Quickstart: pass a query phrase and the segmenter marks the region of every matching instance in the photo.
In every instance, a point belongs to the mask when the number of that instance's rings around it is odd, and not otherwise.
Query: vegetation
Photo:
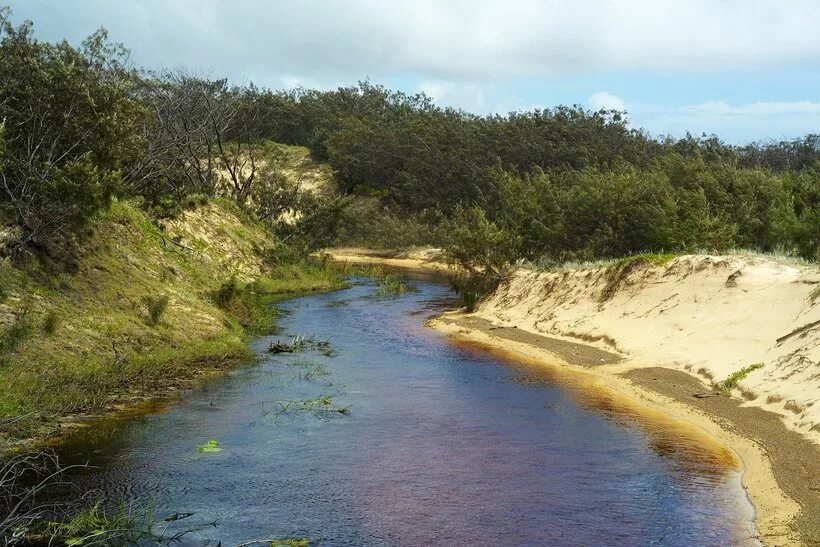
[[[736,387],[740,381],[744,379],[752,372],[763,367],[764,363],[756,363],[747,366],[731,374],[722,382],[719,385],[720,390],[727,395]]]
[[[379,284],[377,291],[378,295],[383,297],[390,296],[396,296],[404,294],[415,289],[414,287],[406,282],[403,276],[399,274],[389,274],[382,277],[378,280]]]
[[[435,245],[465,273],[453,282],[469,310],[502,282],[519,259],[548,265],[574,260],[613,259],[601,299],[608,299],[635,264],[664,264],[677,252],[744,248],[820,260],[820,135],[783,142],[730,146],[715,137],[655,138],[631,127],[623,113],[568,107],[486,116],[436,106],[425,94],[409,95],[366,82],[332,91],[304,90],[276,91],[203,78],[180,71],[151,72],[130,66],[127,51],[99,30],[78,47],[37,41],[30,22],[12,25],[10,9],[0,7],[0,383],[0,442],[51,432],[57,416],[105,410],[127,394],[143,395],[183,384],[201,370],[214,370],[249,357],[247,335],[274,332],[277,302],[287,295],[341,288],[344,275],[376,275],[381,295],[401,294],[410,288],[402,278],[383,270],[358,266],[335,267],[307,257],[329,244],[362,244],[382,248]],[[51,534],[87,544],[95,533],[101,542],[116,543],[120,516],[95,506],[74,520],[61,519]],[[326,397],[280,403],[282,413],[346,414],[349,410]],[[274,352],[309,350],[332,356],[330,343],[300,338],[275,346]],[[727,391],[758,365],[750,365],[720,384]],[[304,365],[304,377],[322,375],[321,366]]]
[[[275,303],[288,295],[317,290],[331,290],[343,286],[343,280],[331,266],[305,260],[281,266],[266,266],[263,254],[253,250],[272,245],[275,239],[264,226],[248,223],[232,206],[216,201],[189,213],[184,222],[169,223],[163,230],[132,204],[117,201],[90,221],[91,233],[77,252],[75,272],[51,271],[35,260],[23,268],[15,267],[8,258],[0,267],[4,286],[16,318],[3,327],[0,375],[0,417],[25,416],[0,432],[0,436],[25,437],[51,430],[55,416],[104,409],[124,393],[148,393],[184,383],[198,369],[217,369],[251,357],[246,345],[247,334],[275,329]],[[235,269],[235,287],[228,292],[219,281],[231,267]],[[59,317],[59,327],[49,334],[45,325]],[[209,296],[221,292],[225,298],[221,305]],[[256,271],[259,279],[245,281]],[[181,244],[168,244],[175,237]]]
[[[350,406],[335,406],[332,395],[325,394],[311,399],[301,399],[282,401],[276,401],[278,407],[276,413],[277,416],[307,413],[320,418],[326,418],[341,414],[346,415],[350,413]]]
[[[217,453],[223,451],[218,440],[213,439],[197,447],[198,452],[203,453]]]
[[[287,341],[280,341],[272,342],[267,351],[274,354],[287,353],[296,353],[304,351],[314,350],[327,357],[332,357],[336,355],[336,351],[333,348],[329,340],[316,340],[313,336],[309,337],[298,335],[292,337]]]

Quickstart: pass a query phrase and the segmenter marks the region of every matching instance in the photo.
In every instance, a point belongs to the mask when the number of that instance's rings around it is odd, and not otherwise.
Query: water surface
[[[286,301],[279,336],[258,339],[253,345],[263,357],[261,364],[241,368],[186,395],[182,400],[153,414],[107,420],[78,433],[64,446],[65,457],[73,461],[89,460],[96,467],[81,478],[84,484],[100,488],[108,498],[149,500],[158,518],[182,512],[194,515],[171,525],[171,530],[202,525],[202,530],[183,537],[191,545],[220,542],[226,546],[256,539],[304,537],[327,545],[425,545],[429,544],[536,545],[552,544],[699,545],[750,542],[752,513],[731,457],[661,426],[648,425],[603,394],[566,384],[547,369],[511,363],[484,352],[453,344],[423,323],[453,297],[445,285],[417,280],[418,291],[393,298],[379,298],[373,282],[358,278],[349,290]],[[338,354],[331,358],[316,352],[270,356],[266,351],[271,341],[298,334],[330,339]],[[294,412],[297,402],[330,395],[333,408],[348,408],[350,414]],[[217,454],[199,454],[196,446],[217,438],[224,450]]]

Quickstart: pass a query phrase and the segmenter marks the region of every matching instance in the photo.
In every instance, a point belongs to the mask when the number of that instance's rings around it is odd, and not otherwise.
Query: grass
[[[161,295],[157,296],[146,296],[144,299],[148,316],[147,321],[150,326],[157,326],[160,322],[167,309],[169,302],[169,297],[166,295]]]
[[[311,399],[301,399],[278,401],[276,403],[278,407],[276,413],[277,416],[286,415],[292,415],[308,413],[321,418],[327,418],[336,415],[346,415],[350,413],[349,407],[335,406],[332,395],[325,394]]]
[[[382,277],[378,280],[379,284],[377,291],[378,296],[398,296],[414,290],[414,287],[406,282],[403,276],[396,274],[389,274]]]
[[[83,510],[64,522],[53,522],[47,529],[47,535],[51,544],[63,544],[69,547],[113,545],[135,545],[142,541],[157,539],[152,532],[150,515],[140,514],[131,507],[124,505],[118,506],[114,509],[107,509],[103,503],[99,502]]]
[[[720,389],[724,394],[729,395],[733,389],[737,386],[739,382],[747,377],[752,372],[763,367],[764,363],[756,363],[745,367],[733,373],[718,385]]]
[[[9,325],[5,327],[0,335],[0,355],[4,355],[15,351],[26,339],[30,337],[33,331],[32,321],[28,310],[23,310],[23,312],[14,319]]]
[[[326,376],[330,374],[328,370],[323,364],[313,360],[307,359],[300,359],[286,365],[294,372],[293,377],[300,380],[311,381],[316,378]]]
[[[816,299],[820,298],[820,285],[819,285],[813,289],[810,293],[808,297],[811,303],[812,302],[813,303]]]
[[[60,316],[55,310],[51,310],[46,313],[43,323],[43,332],[46,334],[51,335],[55,334],[59,326],[60,320]]]
[[[22,268],[0,259],[0,283],[6,294],[0,328],[0,424],[14,417],[13,424],[0,431],[0,451],[5,440],[44,435],[54,430],[57,417],[80,412],[97,412],[110,407],[129,394],[164,393],[194,380],[204,371],[217,370],[254,357],[247,345],[249,335],[274,330],[278,303],[285,298],[309,292],[342,288],[345,283],[335,268],[319,263],[304,262],[270,269],[265,266],[260,251],[276,243],[262,227],[246,221],[233,208],[213,199],[208,205],[185,213],[183,220],[169,220],[163,230],[130,204],[117,201],[91,225],[92,235],[79,251],[77,272],[52,272],[34,262]],[[219,294],[231,278],[235,287],[220,301]]]

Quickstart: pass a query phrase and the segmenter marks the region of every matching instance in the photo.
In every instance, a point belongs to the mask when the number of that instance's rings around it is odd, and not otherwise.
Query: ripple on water
[[[178,402],[153,413],[106,420],[77,433],[61,450],[72,461],[89,459],[96,467],[77,478],[85,485],[99,487],[109,498],[150,500],[158,517],[180,512],[195,513],[183,525],[217,522],[200,534],[187,536],[193,545],[208,537],[227,545],[256,538],[306,537],[329,544],[624,544],[750,544],[752,510],[740,485],[739,463],[732,453],[672,421],[648,414],[637,405],[561,372],[510,361],[506,357],[452,344],[422,324],[453,295],[444,286],[419,279],[419,291],[388,299],[373,298],[375,285],[366,281],[339,293],[305,297],[284,304],[289,312],[281,320],[282,332],[330,338],[339,355],[266,355],[268,338],[253,344],[265,361],[207,383]],[[276,413],[277,401],[305,400],[329,395],[334,405],[350,405],[350,415],[318,416],[310,412]],[[286,366],[306,357],[323,365],[330,374],[310,380],[296,378]],[[199,454],[195,448],[213,437],[224,450],[218,454]]]

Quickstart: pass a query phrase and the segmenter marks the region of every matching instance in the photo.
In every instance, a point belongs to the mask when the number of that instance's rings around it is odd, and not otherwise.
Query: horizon
[[[471,3],[400,2],[387,6],[367,1],[291,4],[243,0],[230,9],[217,2],[194,2],[189,0],[110,3],[98,0],[54,4],[46,0],[9,1],[14,25],[31,19],[36,39],[52,42],[64,39],[75,45],[102,26],[131,52],[135,65],[149,69],[184,68],[240,84],[254,83],[267,88],[284,90],[301,87],[325,90],[350,86],[365,80],[410,94],[424,92],[439,106],[452,107],[480,115],[499,114],[568,105],[625,111],[632,127],[655,137],[713,134],[732,145],[793,139],[817,132],[820,122],[820,40],[813,30],[820,21],[820,4],[804,1],[776,2],[609,2],[589,0],[569,7],[554,3],[484,1],[474,10]]]

